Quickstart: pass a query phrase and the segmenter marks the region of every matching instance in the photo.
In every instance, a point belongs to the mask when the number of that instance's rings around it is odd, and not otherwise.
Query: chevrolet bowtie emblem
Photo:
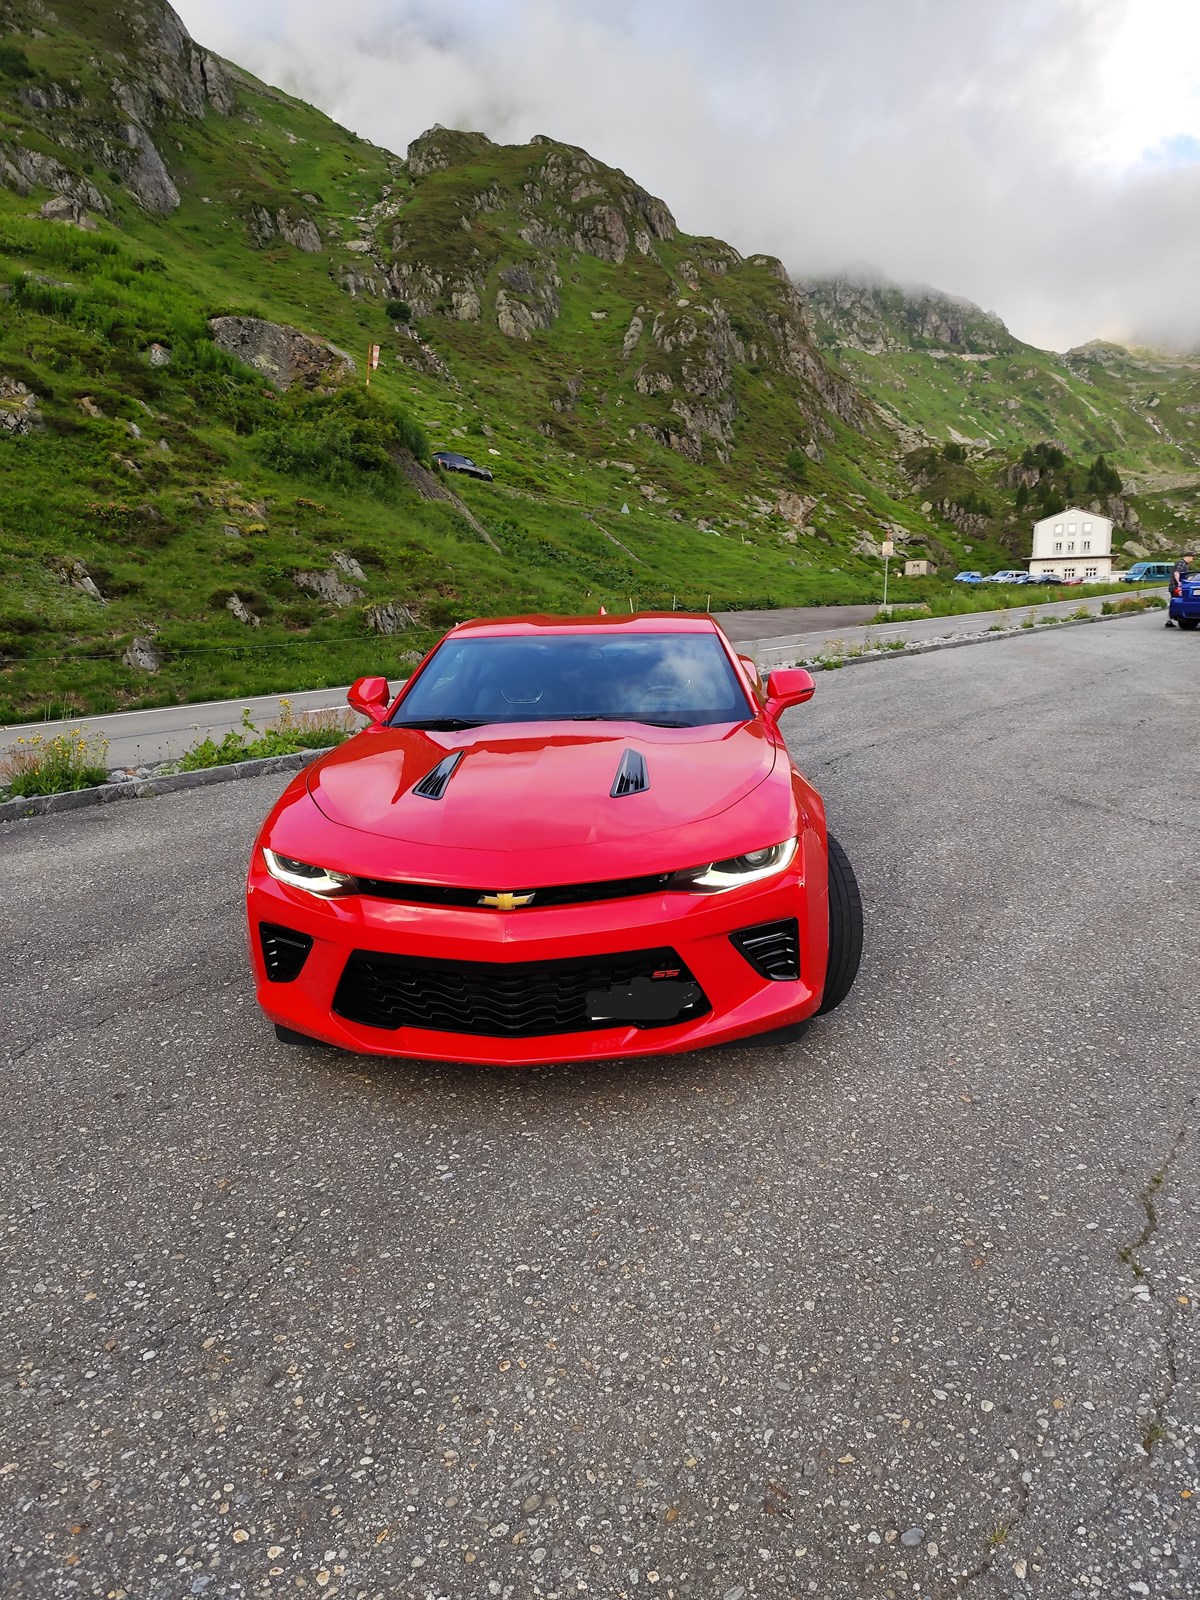
[[[495,894],[486,894],[480,897],[479,905],[504,911],[509,911],[526,906],[534,900],[533,892],[522,894],[507,892],[500,892]]]

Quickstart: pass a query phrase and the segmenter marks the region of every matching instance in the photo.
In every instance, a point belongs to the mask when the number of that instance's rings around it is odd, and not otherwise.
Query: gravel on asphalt
[[[309,1595],[519,1600],[642,1597],[1184,1596],[1200,1593],[1200,1388],[1196,1313],[1200,1260],[1195,878],[1188,847],[1198,809],[1196,755],[1180,732],[1195,717],[1200,648],[1151,617],[830,673],[784,726],[859,874],[869,925],[863,970],[849,1001],[795,1044],[518,1073],[375,1060],[280,1045],[256,1012],[247,975],[241,901],[246,852],[281,776],[10,825],[3,835],[0,986],[5,1154],[0,1203],[5,1314],[0,1325],[0,1594],[42,1600]]]

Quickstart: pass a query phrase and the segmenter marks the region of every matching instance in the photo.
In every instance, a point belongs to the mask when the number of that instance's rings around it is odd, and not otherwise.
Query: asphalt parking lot
[[[1196,847],[1200,643],[1148,616],[829,673],[785,727],[861,877],[869,939],[859,984],[844,1008],[789,1048],[738,1048],[660,1062],[514,1073],[384,1063],[280,1046],[255,1013],[245,963],[239,892],[249,840],[284,779],[265,779],[13,824],[0,833],[0,1004],[4,1009],[0,1389],[0,1595],[151,1600],[175,1596],[619,1597],[1194,1596],[1200,1592],[1200,1186]]]

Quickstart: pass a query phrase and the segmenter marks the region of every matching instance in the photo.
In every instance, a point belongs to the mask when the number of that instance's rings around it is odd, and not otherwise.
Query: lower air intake
[[[313,946],[312,937],[278,925],[263,922],[259,927],[260,942],[267,975],[271,982],[291,982],[298,976]]]
[[[589,958],[520,963],[462,962],[355,950],[348,960],[334,998],[333,1011],[352,1022],[389,1030],[410,1027],[453,1033],[515,1038],[582,1032],[613,1026],[615,1017],[634,1026],[651,1027],[692,1020],[709,1012],[710,1004],[677,954],[668,947]]]
[[[744,929],[730,935],[732,943],[762,977],[778,981],[799,979],[799,932],[797,919],[788,919]]]

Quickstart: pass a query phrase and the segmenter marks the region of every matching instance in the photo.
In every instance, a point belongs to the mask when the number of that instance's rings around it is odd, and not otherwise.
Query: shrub
[[[385,312],[390,321],[406,324],[410,322],[412,315],[411,306],[404,300],[389,300],[385,306]]]
[[[332,395],[304,395],[287,403],[256,439],[255,448],[263,460],[277,471],[311,477],[343,487],[384,487],[398,480],[397,452],[403,449],[420,458],[428,457],[428,444],[423,432],[409,415],[397,407],[357,389],[343,389]]]
[[[207,738],[192,746],[177,763],[180,771],[193,771],[249,760],[296,753],[308,749],[325,749],[343,742],[358,730],[358,721],[351,709],[337,707],[308,712],[294,712],[289,701],[283,698],[279,715],[261,732],[252,721],[248,707],[243,712],[241,730],[231,730],[219,741]]]
[[[804,483],[807,478],[811,462],[805,451],[799,448],[794,448],[788,452],[784,462],[792,479],[799,483]]]
[[[24,797],[73,791],[104,784],[107,780],[106,758],[108,742],[75,729],[46,739],[39,735],[19,739],[0,765],[0,781],[14,796]]]

